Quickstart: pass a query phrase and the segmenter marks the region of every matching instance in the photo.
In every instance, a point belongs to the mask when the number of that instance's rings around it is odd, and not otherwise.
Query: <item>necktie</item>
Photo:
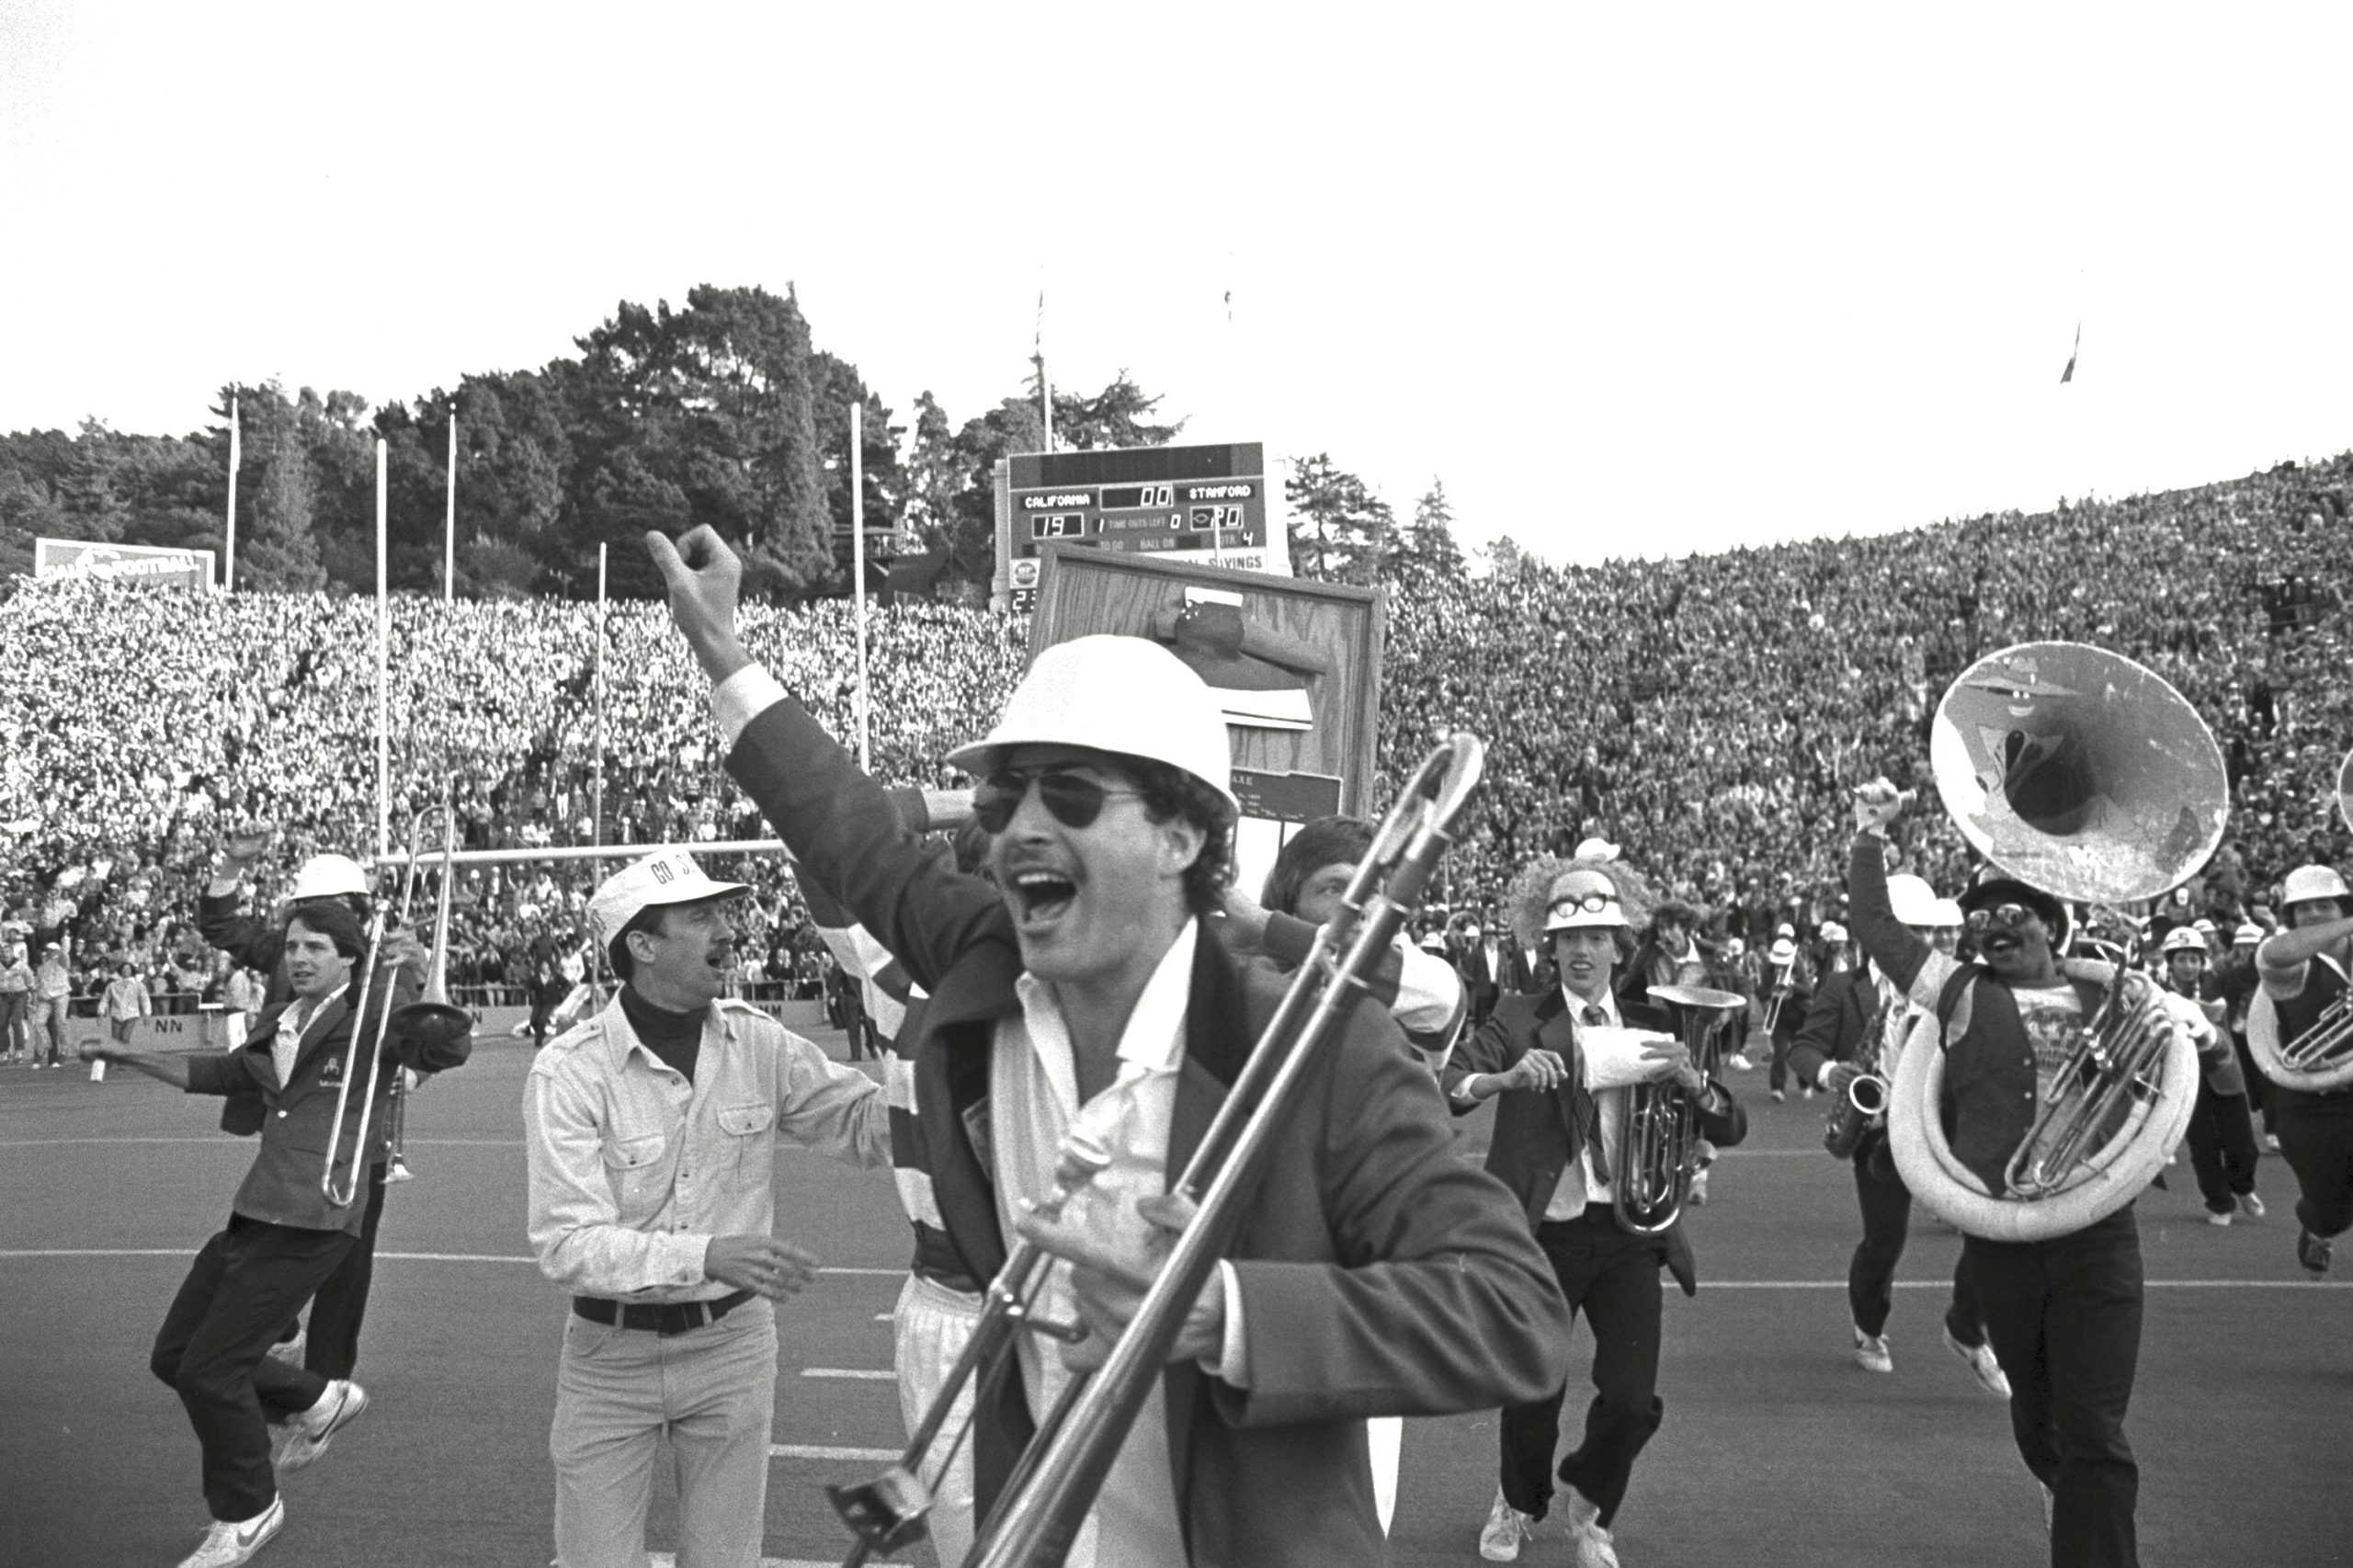
[[[1580,1147],[1588,1153],[1596,1181],[1606,1185],[1610,1179],[1606,1150],[1597,1133],[1599,1121],[1597,1103],[1586,1085],[1584,1068],[1584,1044],[1580,1038],[1578,1059],[1570,1079],[1570,1100],[1572,1119],[1575,1126]],[[1597,1004],[1586,1004],[1580,1016],[1580,1028],[1608,1025],[1608,1013]]]

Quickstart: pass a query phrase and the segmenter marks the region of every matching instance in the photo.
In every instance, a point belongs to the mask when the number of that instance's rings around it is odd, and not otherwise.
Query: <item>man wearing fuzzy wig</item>
[[[1633,1235],[1617,1222],[1612,1169],[1630,1083],[1673,1080],[1696,1104],[1701,1135],[1720,1147],[1744,1139],[1746,1117],[1724,1085],[1706,1077],[1678,1039],[1647,1043],[1623,1069],[1597,1074],[1599,1030],[1632,1028],[1673,1033],[1672,1019],[1647,1000],[1646,978],[1630,966],[1636,934],[1650,923],[1655,900],[1640,872],[1620,859],[1592,857],[1566,861],[1545,857],[1528,869],[1514,888],[1515,927],[1524,946],[1542,952],[1558,978],[1540,993],[1506,994],[1476,1034],[1459,1047],[1443,1077],[1457,1113],[1500,1096],[1486,1168],[1511,1187],[1574,1313],[1582,1311],[1594,1332],[1593,1385],[1582,1441],[1562,1464],[1576,1568],[1617,1568],[1610,1528],[1639,1453],[1660,1426],[1664,1405],[1655,1393],[1661,1332],[1660,1267],[1670,1268],[1687,1295],[1697,1290],[1691,1254],[1677,1221],[1657,1235]],[[1564,1384],[1543,1400],[1505,1409],[1501,1425],[1500,1486],[1479,1542],[1485,1560],[1508,1562],[1549,1510]]]

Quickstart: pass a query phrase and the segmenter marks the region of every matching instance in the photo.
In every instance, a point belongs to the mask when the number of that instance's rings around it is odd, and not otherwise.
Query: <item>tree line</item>
[[[565,357],[535,370],[470,373],[455,387],[376,408],[353,392],[232,383],[221,387],[206,427],[181,437],[125,434],[87,420],[74,435],[54,430],[0,435],[0,574],[29,572],[35,537],[224,551],[233,398],[239,425],[236,580],[240,589],[373,592],[375,578],[374,442],[387,445],[388,578],[395,590],[440,591],[450,423],[457,420],[455,585],[467,597],[593,594],[599,544],[608,544],[612,593],[652,597],[660,585],[636,542],[644,530],[710,524],[744,551],[755,591],[798,599],[846,589],[852,515],[849,409],[861,407],[863,498],[870,557],[921,562],[946,592],[984,593],[993,562],[996,460],[1045,448],[1035,381],[960,426],[926,390],[903,425],[849,361],[817,347],[793,292],[700,285],[679,309],[624,302]],[[1302,575],[1369,583],[1416,570],[1461,573],[1444,488],[1435,481],[1405,527],[1363,481],[1320,454],[1297,461],[1286,481],[1296,567]],[[1054,442],[1063,450],[1166,444],[1183,430],[1124,370],[1097,393],[1054,392]]]

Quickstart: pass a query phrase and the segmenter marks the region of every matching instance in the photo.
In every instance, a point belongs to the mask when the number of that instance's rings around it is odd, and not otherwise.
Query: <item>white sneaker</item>
[[[1943,1334],[1944,1341],[1949,1349],[1968,1365],[1980,1387],[1989,1393],[2006,1401],[2011,1397],[2010,1384],[1989,1342],[1973,1346],[1963,1345],[1947,1326]]]
[[[2267,1151],[2275,1153],[2280,1152],[2280,1144],[2277,1133],[2266,1133],[2264,1137],[2264,1144]]]
[[[283,1528],[285,1513],[282,1497],[278,1497],[263,1514],[243,1522],[214,1521],[198,1550],[181,1562],[177,1568],[236,1568],[248,1561]]]
[[[1688,1202],[1694,1206],[1704,1206],[1708,1200],[1708,1171],[1703,1167],[1692,1176],[1688,1191]]]
[[[1484,1561],[1505,1562],[1518,1561],[1523,1542],[1533,1535],[1533,1521],[1531,1517],[1512,1507],[1499,1487],[1479,1540],[1480,1555]]]
[[[336,1433],[366,1411],[368,1396],[363,1387],[349,1380],[333,1380],[313,1408],[292,1416],[288,1423],[289,1437],[283,1450],[275,1458],[278,1473],[285,1476],[306,1467],[326,1451]]]
[[[2226,1229],[2232,1223],[2233,1214],[2228,1210],[2218,1212],[2209,1210],[2205,1216],[2205,1222],[2211,1226]]]
[[[1856,1364],[1864,1370],[1875,1373],[1892,1373],[1893,1369],[1892,1356],[1885,1335],[1867,1335],[1858,1327],[1853,1330],[1854,1343],[1853,1354]]]
[[[1577,1568],[1620,1568],[1610,1531],[1598,1524],[1598,1508],[1572,1488],[1567,1492],[1569,1533],[1574,1551],[1574,1561]]]
[[[1728,1064],[1732,1069],[1741,1072],[1747,1072],[1755,1070],[1754,1063],[1745,1053],[1736,1053],[1729,1058]]]
[[[2238,1196],[2238,1210],[2251,1221],[2262,1221],[2268,1216],[2268,1209],[2261,1198],[2256,1192],[2251,1191]]]

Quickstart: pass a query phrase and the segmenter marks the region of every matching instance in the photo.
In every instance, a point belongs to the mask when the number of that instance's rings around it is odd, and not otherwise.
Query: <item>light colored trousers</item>
[[[931,1405],[971,1335],[981,1312],[981,1299],[911,1274],[905,1281],[894,1310],[894,1358],[903,1417],[911,1435]],[[935,1495],[927,1520],[930,1537],[941,1564],[961,1563],[973,1544],[975,1510],[972,1447],[969,1427],[973,1407],[973,1388],[969,1382],[961,1392],[931,1451],[936,1455],[954,1449],[944,1472],[930,1467],[921,1477]]]
[[[756,1298],[713,1324],[676,1335],[597,1324],[571,1313],[566,1318],[550,1449],[556,1475],[554,1527],[557,1568],[644,1568],[646,1523],[656,1457],[666,1431],[678,1495],[677,1568],[756,1568],[761,1557],[776,1381],[777,1338],[773,1305]]]

